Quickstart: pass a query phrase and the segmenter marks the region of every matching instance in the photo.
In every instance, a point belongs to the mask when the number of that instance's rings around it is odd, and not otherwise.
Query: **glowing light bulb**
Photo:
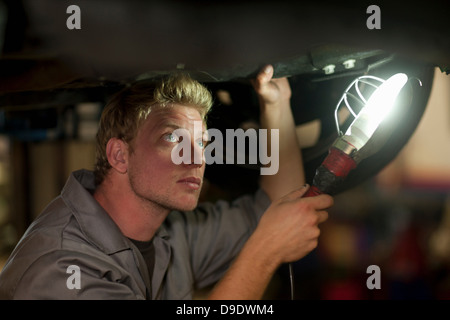
[[[392,76],[378,87],[373,93],[363,108],[346,131],[345,136],[349,137],[351,141],[348,141],[358,150],[366,144],[380,124],[388,115],[395,103],[397,97],[401,90],[407,82],[408,78],[405,73],[399,73]]]

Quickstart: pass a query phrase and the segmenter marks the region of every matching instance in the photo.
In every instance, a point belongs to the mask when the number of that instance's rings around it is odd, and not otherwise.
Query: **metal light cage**
[[[346,107],[352,117],[353,116],[355,119],[366,104],[371,95],[385,80],[375,76],[368,75],[364,75],[357,78],[347,87],[338,103],[334,111],[335,121],[338,136],[342,136],[343,133],[340,127],[339,120],[339,111],[342,107]],[[358,109],[350,105],[349,98],[355,106],[359,106]]]

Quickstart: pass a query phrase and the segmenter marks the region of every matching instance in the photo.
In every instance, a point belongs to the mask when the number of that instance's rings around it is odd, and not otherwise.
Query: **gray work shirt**
[[[261,189],[253,196],[245,196],[231,203],[223,201],[201,204],[194,211],[186,212],[172,211],[154,237],[153,241],[155,249],[155,264],[151,283],[144,259],[134,244],[122,234],[118,227],[92,196],[95,187],[93,173],[86,170],[80,170],[71,174],[60,195],[50,203],[28,229],[12,253],[0,275],[0,299],[146,299],[149,295],[155,299],[192,299],[195,289],[205,287],[215,283],[220,279],[255,228],[259,219],[271,201]]]

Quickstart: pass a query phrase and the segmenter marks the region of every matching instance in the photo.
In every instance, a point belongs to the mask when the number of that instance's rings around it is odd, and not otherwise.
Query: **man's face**
[[[199,164],[183,164],[177,165],[172,161],[171,154],[173,149],[178,143],[176,136],[172,133],[177,129],[186,129],[190,134],[192,147],[191,152],[193,158],[195,153],[200,153],[203,160],[202,134],[205,130],[204,124],[201,132],[195,132],[194,123],[203,123],[201,115],[195,108],[177,105],[165,108],[157,108],[152,110],[140,129],[133,143],[133,153],[129,155],[129,161],[128,172],[131,186],[137,197],[157,204],[165,208],[185,211],[194,209],[197,205],[198,200],[202,185],[205,166],[204,160]]]

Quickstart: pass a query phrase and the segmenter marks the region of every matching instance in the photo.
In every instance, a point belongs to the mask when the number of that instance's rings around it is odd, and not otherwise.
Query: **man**
[[[326,195],[304,199],[300,198],[305,192],[302,161],[295,134],[294,123],[289,103],[291,93],[287,79],[272,79],[273,67],[267,66],[252,83],[261,101],[261,124],[265,129],[279,129],[279,172],[275,175],[261,177],[261,189],[253,197],[245,196],[230,204],[222,201],[197,205],[206,162],[175,165],[171,158],[172,150],[180,141],[174,133],[177,129],[187,130],[192,136],[192,158],[198,153],[202,155],[204,146],[201,133],[196,132],[194,123],[203,122],[213,102],[209,92],[197,82],[185,76],[170,77],[152,87],[136,85],[121,92],[106,106],[103,113],[97,138],[97,156],[95,174],[84,170],[72,174],[59,197],[52,202],[29,228],[11,255],[0,277],[0,299],[191,299],[195,289],[216,284],[210,295],[210,299],[257,299],[261,298],[273,274],[281,264],[298,260],[316,247],[319,234],[318,224],[327,219],[326,209],[332,205],[332,198]]]

